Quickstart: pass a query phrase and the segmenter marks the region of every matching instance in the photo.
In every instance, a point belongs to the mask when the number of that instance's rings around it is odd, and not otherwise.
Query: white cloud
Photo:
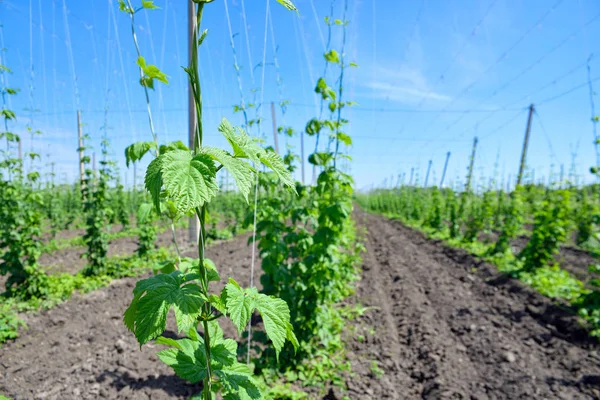
[[[422,100],[431,100],[441,102],[448,102],[451,98],[445,94],[436,92],[430,88],[427,78],[423,75],[419,69],[404,66],[394,70],[382,67],[376,67],[371,79],[367,79],[363,85],[366,88],[371,89],[371,95],[376,98],[385,99],[396,102],[413,104],[418,103]]]

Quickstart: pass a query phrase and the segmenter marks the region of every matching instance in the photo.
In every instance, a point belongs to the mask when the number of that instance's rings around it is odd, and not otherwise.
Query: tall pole
[[[526,163],[526,159],[528,146],[530,135],[532,118],[534,111],[534,106],[532,103],[529,108],[529,113],[526,130],[521,157],[518,176],[516,185],[518,186],[521,185],[524,171]]]
[[[77,112],[77,122],[79,150],[79,164],[80,178],[80,182],[83,188],[84,176],[84,165],[83,160],[84,156],[83,141],[82,127],[81,120],[81,112],[79,109]]]
[[[411,170],[409,185],[410,186],[412,186],[413,182],[414,172],[414,167],[412,167]]]
[[[465,188],[465,192],[468,193],[470,192],[472,179],[473,175],[475,156],[476,158],[476,150],[478,142],[478,138],[474,137],[471,156],[470,157],[470,162],[468,171],[467,180]]]
[[[276,115],[274,102],[271,102],[271,112],[272,116],[273,132],[274,138],[275,152],[279,154],[278,136],[277,127]]]
[[[446,159],[445,161],[441,179],[440,184],[440,188],[443,188],[444,183],[448,165],[451,154],[451,152],[447,152]]]
[[[424,186],[425,187],[427,187],[428,183],[429,175],[431,170],[432,164],[432,160],[429,160],[428,166],[425,179]]]
[[[188,83],[188,124],[189,146],[192,150],[194,148],[195,136],[197,120],[196,121],[195,105],[192,87]],[[195,27],[195,3],[188,0],[188,65],[191,65],[194,52],[194,47],[196,44],[193,40],[193,34]],[[196,215],[189,218],[188,237],[190,242],[194,243],[198,242],[200,225]]]

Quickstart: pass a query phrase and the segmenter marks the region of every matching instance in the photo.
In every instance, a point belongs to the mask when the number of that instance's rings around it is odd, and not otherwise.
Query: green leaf
[[[231,366],[225,367],[221,369],[217,369],[213,372],[220,380],[223,385],[225,392],[233,395],[238,394],[238,397],[225,397],[223,398],[236,399],[234,398],[244,399],[243,395],[244,391],[249,398],[253,400],[262,398],[258,385],[252,376],[252,372],[248,366],[240,363],[236,363]]]
[[[214,263],[209,259],[204,259],[203,261],[204,265],[207,270],[207,277],[209,282],[213,281],[217,282],[221,280],[220,276],[218,272]]]
[[[188,329],[194,324],[196,319],[200,314],[200,309],[205,300],[198,286],[194,284],[181,285],[185,280],[186,276],[177,271],[170,274],[160,274],[137,282],[134,292],[134,298],[124,315],[124,321],[126,325],[135,335],[141,345],[157,337],[165,330],[167,314],[170,308],[174,308],[179,331]]]
[[[154,89],[154,78],[168,85],[168,80],[166,75],[155,65],[148,65],[145,60],[143,56],[139,56],[137,61],[137,65],[141,68],[143,72],[143,76],[140,81],[141,85]]]
[[[138,223],[142,223],[143,224],[147,223],[152,213],[153,207],[153,205],[148,203],[142,203],[139,207],[137,213],[137,219]]]
[[[177,341],[179,348],[163,350],[156,354],[166,364],[173,368],[177,376],[192,383],[198,382],[204,379],[207,375],[207,364],[202,341],[195,341],[188,339],[182,339]]]
[[[222,341],[213,341],[211,336],[211,358],[214,363],[220,364],[224,366],[232,366],[237,360],[237,342],[231,339],[227,339]]]
[[[179,141],[175,141],[169,143],[165,145],[161,145],[159,151],[161,155],[174,150],[184,150],[188,151],[190,150],[183,142]]]
[[[129,146],[125,149],[126,165],[128,168],[130,163],[134,163],[142,159],[145,154],[152,149],[158,148],[156,142],[137,142]]]
[[[281,4],[289,10],[298,12],[298,11],[296,7],[292,2],[291,0],[277,0],[277,2]]]
[[[213,307],[223,314],[227,314],[227,308],[226,304],[222,299],[220,296],[212,295],[210,295],[208,299],[208,300]]]
[[[239,335],[243,332],[249,321],[252,313],[255,308],[253,298],[247,295],[247,292],[240,288],[234,280],[230,278],[230,282],[226,285],[225,290],[227,294],[226,305],[231,320],[238,330]]]
[[[161,155],[150,162],[148,166],[146,171],[145,182],[145,187],[150,193],[152,197],[154,205],[157,211],[160,212],[160,195],[162,188],[163,184],[162,169],[162,162],[163,156]]]
[[[346,134],[341,132],[337,134],[337,139],[339,140],[346,145],[349,146],[352,144],[352,138]]]
[[[161,8],[153,4],[153,1],[155,0],[142,0],[142,7],[146,9],[159,9]]]
[[[291,174],[278,154],[272,151],[267,151],[255,142],[244,131],[240,129],[238,134],[226,119],[222,119],[219,130],[225,137],[232,147],[234,157],[241,158],[247,158],[258,164],[263,164],[272,170],[280,179],[282,183],[290,188],[295,192],[295,183],[291,176]]]
[[[253,171],[249,164],[239,159],[235,158],[227,152],[221,149],[213,147],[202,147],[201,152],[208,155],[223,165],[223,166],[232,176],[236,182],[238,188],[247,202],[248,202],[248,195],[251,189],[253,182]]]
[[[213,198],[218,190],[218,186],[216,180],[216,169],[213,161],[208,155],[200,154],[193,157],[189,151],[179,150],[174,150],[159,157],[163,159],[162,166],[162,178],[164,181],[164,185],[169,197],[173,199],[179,212],[183,214],[202,206]]]
[[[257,309],[261,314],[267,335],[272,341],[275,348],[277,357],[285,344],[285,340],[288,339],[293,343],[295,350],[299,346],[290,323],[290,313],[288,305],[284,300],[259,293],[255,302]]]
[[[340,61],[339,53],[335,50],[333,49],[328,52],[324,54],[326,61],[334,63],[339,63]]]

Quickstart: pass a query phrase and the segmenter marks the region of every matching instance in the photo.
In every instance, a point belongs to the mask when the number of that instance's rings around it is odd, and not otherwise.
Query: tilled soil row
[[[495,271],[491,266],[480,263],[464,252],[448,248],[426,239],[422,234],[382,217],[358,212],[359,219],[368,229],[363,278],[358,284],[357,292],[362,304],[376,308],[364,317],[363,323],[376,328],[376,333],[365,342],[351,341],[353,371],[358,371],[357,378],[349,380],[350,398],[362,399],[600,399],[600,359],[597,346],[588,339],[575,320],[547,299],[512,280],[494,279]],[[384,375],[378,379],[369,372],[373,360],[383,367]]]
[[[512,280],[498,279],[493,267],[480,263],[463,251],[447,248],[398,223],[358,211],[359,224],[368,228],[362,278],[357,284],[356,299],[372,309],[357,321],[348,325],[348,353],[353,372],[347,379],[350,399],[600,399],[600,359],[597,348],[569,315],[547,299]],[[0,348],[0,393],[19,399],[185,399],[200,389],[180,380],[154,356],[161,346],[145,345],[142,350],[122,322],[122,314],[129,302],[136,279],[122,279],[103,289],[74,299],[46,312],[28,317],[29,330],[15,341]],[[215,261],[223,276],[232,276],[245,285],[249,281],[251,252],[245,235],[230,241],[217,244],[207,249],[207,256]],[[352,331],[363,328],[375,331],[359,341]],[[234,328],[227,326],[226,335],[235,337]],[[372,366],[374,361],[384,374],[378,373]]]
[[[132,297],[132,291],[138,278],[128,278],[115,281],[106,288],[78,297],[40,314],[27,316],[26,321],[29,327],[17,340],[0,347],[0,394],[6,394],[15,400],[28,399],[169,399],[186,399],[199,392],[201,386],[188,384],[175,376],[171,369],[158,360],[155,353],[164,347],[147,343],[141,350],[133,334],[128,331],[122,321],[122,316]],[[233,276],[242,284],[247,285],[249,281],[251,252],[247,244],[247,234],[230,241],[218,243],[207,248],[207,256],[213,260],[224,277]],[[232,326],[224,327],[229,338],[238,336]],[[217,283],[214,290],[221,290]]]

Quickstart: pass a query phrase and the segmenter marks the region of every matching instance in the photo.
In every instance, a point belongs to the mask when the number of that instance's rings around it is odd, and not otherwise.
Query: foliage
[[[339,164],[350,159],[343,151],[344,147],[352,143],[351,138],[343,131],[348,122],[341,115],[343,108],[352,104],[343,99],[344,70],[348,67],[343,48],[340,53],[329,48],[324,55],[327,68],[339,68],[339,76],[335,87],[330,86],[324,77],[318,79],[315,91],[329,113],[329,118],[319,117],[309,120],[305,127],[306,134],[316,137],[317,145],[308,160],[319,172],[315,186],[305,186],[296,182],[298,197],[293,198],[273,188],[278,176],[267,174],[260,175],[261,198],[256,209],[258,247],[261,253],[263,274],[261,278],[264,293],[282,298],[290,305],[291,321],[300,343],[300,349],[296,357],[291,356],[289,346],[280,366],[289,382],[300,379],[304,385],[322,385],[326,381],[343,387],[339,372],[348,369],[342,358],[344,345],[340,335],[346,323],[340,302],[353,293],[353,282],[358,278],[357,271],[362,247],[357,243],[356,229],[352,220],[353,204],[353,181],[351,176],[340,169]],[[265,373],[270,355],[268,350],[263,353],[258,369]],[[285,159],[288,170],[294,171],[296,157],[289,151]],[[335,23],[326,18],[330,30]],[[346,23],[342,24],[344,35]]]
[[[241,194],[247,199],[253,181],[254,169],[249,162],[270,168],[288,187],[294,184],[279,155],[263,149],[240,129],[235,129],[223,118],[219,130],[231,146],[231,151],[203,146],[202,103],[197,55],[198,49],[207,33],[199,31],[206,1],[196,1],[194,7],[196,14],[196,28],[193,33],[191,63],[185,70],[188,75],[196,108],[196,138],[193,148],[189,149],[181,143],[173,143],[160,146],[146,171],[145,184],[157,213],[166,212],[173,221],[188,215],[196,215],[200,223],[197,260],[173,260],[171,273],[166,270],[150,278],[139,281],[135,287],[133,300],[124,315],[124,323],[135,335],[141,345],[155,339],[157,344],[165,345],[169,348],[158,353],[159,358],[173,369],[178,376],[190,382],[203,382],[202,399],[210,400],[220,392],[224,399],[248,398],[257,399],[262,397],[258,382],[254,379],[250,367],[237,361],[237,343],[231,339],[225,339],[216,319],[227,316],[241,333],[256,309],[262,316],[266,332],[273,343],[277,357],[287,339],[297,348],[298,343],[291,327],[288,305],[282,300],[259,293],[256,288],[242,289],[232,278],[220,294],[210,293],[210,281],[220,280],[216,266],[205,257],[207,207],[215,197],[218,190],[216,175],[222,169],[226,169],[234,179]],[[163,80],[164,74],[156,67],[143,64],[135,32],[135,13],[144,8],[156,8],[149,2],[143,2],[141,7],[135,9],[129,0],[120,2],[120,9],[130,15],[140,70],[141,83],[144,88],[149,109],[148,88],[153,88],[153,79]],[[160,336],[165,330],[167,315],[170,309],[174,310],[178,330],[188,337],[176,340]],[[150,122],[151,133],[156,144],[157,138]],[[202,333],[197,332],[200,324]]]
[[[9,275],[5,285],[9,295],[25,299],[33,297],[44,297],[47,293],[47,277],[38,264],[38,259],[41,253],[41,224],[43,215],[41,209],[42,197],[36,189],[36,183],[39,178],[39,173],[35,171],[25,174],[23,170],[23,160],[13,154],[11,146],[20,142],[20,137],[8,131],[9,121],[16,118],[14,113],[6,108],[7,104],[6,96],[17,93],[14,89],[3,87],[1,91],[3,103],[4,131],[0,132],[0,139],[5,138],[7,145],[7,150],[2,150],[0,162],[0,223],[0,275]],[[38,154],[28,153],[24,155],[32,159],[39,158]],[[8,73],[8,68],[1,66],[2,73]]]
[[[84,160],[87,167],[85,171],[85,178],[83,184],[84,211],[86,215],[86,232],[83,238],[87,248],[86,256],[88,261],[88,265],[84,271],[84,274],[89,276],[102,274],[106,266],[106,257],[108,249],[107,227],[112,214],[108,197],[108,188],[109,182],[113,179],[111,167],[115,164],[107,159],[108,153],[108,142],[103,138],[102,145],[102,159],[100,162],[101,167],[97,179],[95,173],[89,166],[89,157],[85,155]]]
[[[542,202],[535,215],[535,221],[531,237],[526,246],[518,256],[524,260],[523,267],[524,271],[531,271],[551,264],[555,255],[559,250],[560,244],[566,240],[570,222],[568,218],[570,203],[570,192],[566,190],[559,190],[548,194],[546,199]]]

